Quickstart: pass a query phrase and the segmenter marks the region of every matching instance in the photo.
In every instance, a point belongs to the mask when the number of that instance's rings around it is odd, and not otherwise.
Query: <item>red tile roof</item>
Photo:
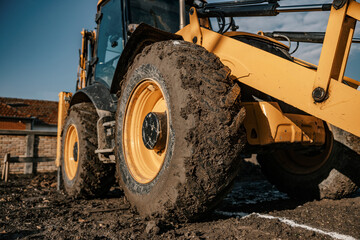
[[[8,105],[4,103],[0,102],[0,116],[15,117],[28,118],[32,117],[28,114],[23,113]]]
[[[57,125],[57,112],[58,104],[56,101],[34,100],[27,99],[9,98],[0,97],[0,116],[20,118],[28,118],[32,117],[41,122],[47,124],[52,124]]]

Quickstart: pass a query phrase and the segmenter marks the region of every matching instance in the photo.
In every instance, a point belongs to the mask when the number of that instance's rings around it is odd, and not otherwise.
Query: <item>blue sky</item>
[[[0,59],[0,96],[35,99],[57,100],[59,91],[74,91],[75,87],[78,63],[78,50],[81,46],[81,33],[82,28],[94,29],[95,25],[94,21],[96,12],[96,5],[98,0],[64,0],[60,1],[48,0],[12,0],[10,1],[0,0],[0,26],[1,30],[0,45],[1,58]]]
[[[0,96],[35,99],[57,100],[59,91],[68,91],[73,92],[75,88],[78,63],[78,50],[81,46],[81,29],[91,29],[95,27],[94,19],[96,12],[96,5],[98,0],[64,0],[60,1],[46,0],[14,0],[8,1],[0,0],[0,25],[2,32],[0,39],[0,50],[1,54],[0,63]],[[260,30],[265,31],[285,30],[294,31],[325,31],[328,13],[317,13],[282,14],[276,17],[254,18],[244,18],[236,20],[240,31],[256,32]],[[321,45],[315,44],[301,44],[295,56],[311,62],[317,64],[321,49]],[[352,48],[346,75],[360,81],[360,43]],[[282,0],[280,5],[307,4],[315,3],[309,0],[296,1],[292,0]],[[332,0],[317,0],[316,3],[328,3]],[[359,37],[359,27],[355,33]]]

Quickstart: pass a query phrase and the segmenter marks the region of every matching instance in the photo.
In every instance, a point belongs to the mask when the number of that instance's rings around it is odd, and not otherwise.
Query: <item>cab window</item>
[[[98,61],[96,66],[95,75],[95,81],[104,83],[108,86],[110,86],[114,75],[116,66],[124,47],[124,40],[122,16],[120,0],[111,0],[105,5],[101,8],[102,17],[100,23],[98,34],[98,38],[97,53]]]
[[[129,23],[134,24],[145,23],[165,31],[174,33],[179,30],[179,0],[131,0],[127,2],[129,3],[130,21]]]

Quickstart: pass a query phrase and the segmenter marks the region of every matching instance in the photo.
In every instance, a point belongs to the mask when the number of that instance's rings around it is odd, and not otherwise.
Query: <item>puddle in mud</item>
[[[234,186],[232,191],[225,197],[224,201],[233,205],[242,205],[255,204],[272,201],[279,200],[289,199],[287,194],[280,192],[272,185],[268,181],[264,180],[259,180],[255,181],[250,181],[236,182]]]

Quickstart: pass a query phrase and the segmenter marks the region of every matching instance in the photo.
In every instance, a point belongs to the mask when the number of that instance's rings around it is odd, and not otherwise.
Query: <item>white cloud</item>
[[[315,12],[293,13],[282,13],[275,17],[257,17],[237,18],[235,19],[236,23],[239,27],[239,31],[256,33],[259,31],[269,32],[276,31],[295,31],[318,32],[325,32],[327,26],[329,15],[329,11],[325,12]],[[318,44],[300,43],[300,46],[294,56],[314,64],[318,64],[321,52],[322,44]],[[360,68],[358,68],[360,52],[360,44],[353,44],[351,48],[350,55],[346,72],[346,75],[355,79],[359,79],[360,72]],[[278,2],[282,6],[317,4],[332,3],[332,0],[304,0],[300,1],[290,0],[282,0]],[[360,38],[360,23],[358,23],[355,30],[355,37]],[[208,0],[208,2],[221,2],[228,1],[230,0]],[[294,49],[297,43],[293,43],[290,52]],[[215,28],[215,22],[214,27]]]
[[[294,54],[293,55],[293,56],[304,60],[314,64],[318,64],[322,47],[321,46],[323,45],[319,44],[303,43],[299,43],[301,44],[300,47],[301,49]]]
[[[327,26],[329,15],[329,11],[325,12],[317,12],[295,13],[282,13],[275,17],[259,17],[237,18],[235,19],[236,23],[239,27],[239,31],[256,33],[259,31],[269,32],[276,31],[296,31],[319,32],[325,32]],[[310,62],[317,65],[321,52],[322,44],[314,44],[300,43],[300,47],[294,56]],[[291,0],[283,0],[279,1],[280,6],[302,5],[331,3],[333,0],[316,0],[318,1],[308,0],[297,1]],[[353,44],[350,55],[360,54],[360,44]],[[360,24],[357,25],[355,33],[355,37],[360,37]],[[210,2],[222,2],[218,0],[213,0]],[[292,49],[297,45],[293,43]]]

